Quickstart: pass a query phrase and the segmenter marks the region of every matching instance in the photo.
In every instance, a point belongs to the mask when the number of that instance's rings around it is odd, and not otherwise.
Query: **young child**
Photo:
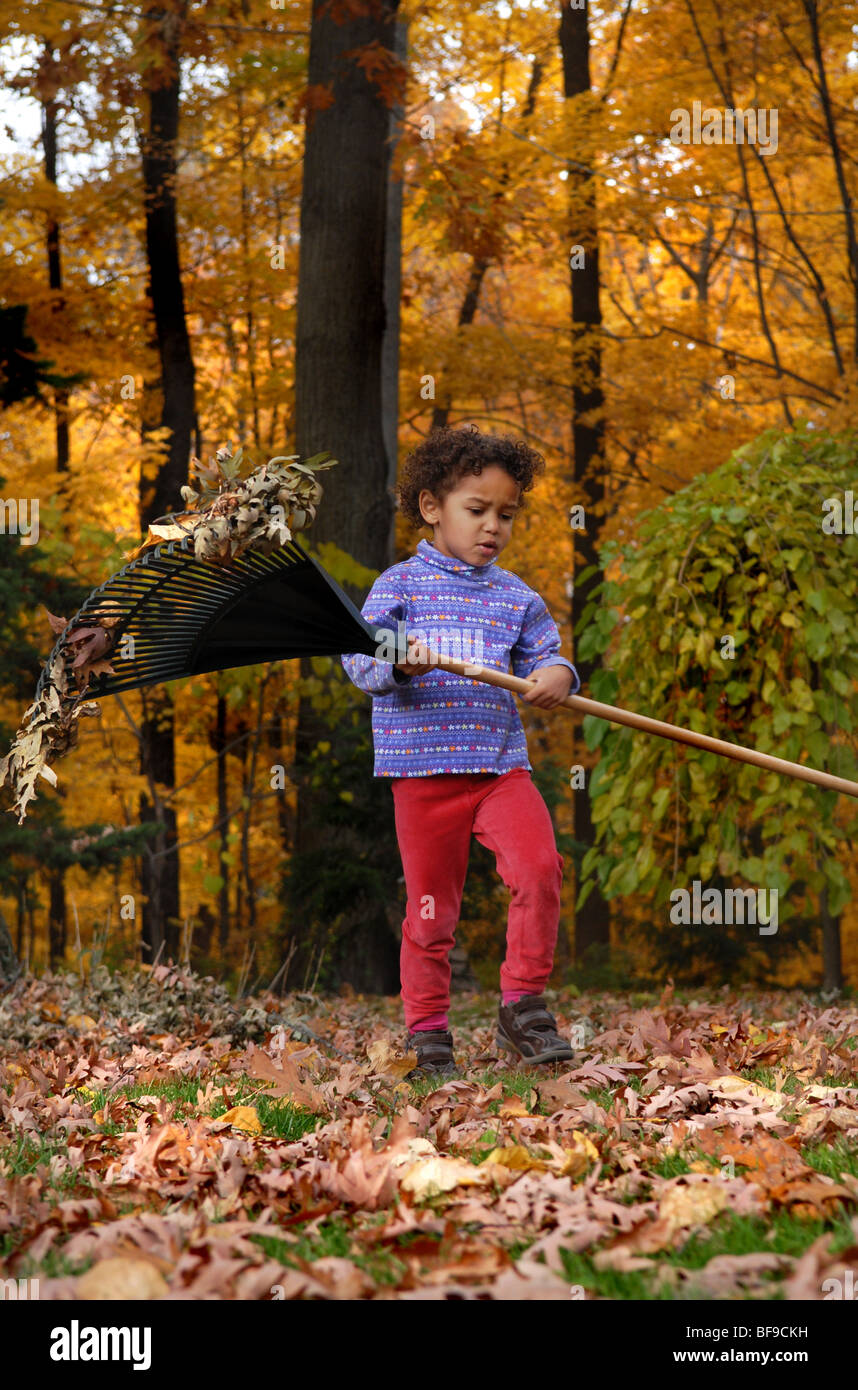
[[[416,1048],[417,1064],[408,1079],[423,1075],[458,1076],[448,1024],[451,970],[449,960],[462,899],[472,834],[495,854],[499,873],[511,892],[496,1041],[532,1064],[572,1058],[575,1050],[560,1036],[542,995],[552,970],[559,923],[563,857],[558,853],[548,807],[533,783],[524,730],[512,692],[447,672],[431,662],[432,651],[507,672],[537,682],[522,699],[548,710],[581,687],[573,665],[561,655],[559,631],[540,595],[497,561],[510,540],[515,517],[545,460],[523,442],[482,433],[473,427],[435,429],[406,461],[398,491],[401,512],[414,524],[432,527],[433,540],[420,539],[414,555],[380,574],[361,609],[364,618],[388,635],[388,653],[400,622],[408,638],[408,660],[398,664],[358,654],[341,657],[352,683],[373,697],[374,776],[391,778],[396,830],[408,894],[399,965],[409,1049]]]

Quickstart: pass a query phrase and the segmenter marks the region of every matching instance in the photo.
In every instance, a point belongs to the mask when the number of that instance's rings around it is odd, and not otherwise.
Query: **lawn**
[[[820,1300],[852,1296],[858,1272],[858,1016],[853,1005],[793,992],[548,993],[558,1024],[579,1050],[574,1060],[546,1067],[515,1065],[494,1044],[495,995],[457,995],[449,1017],[463,1079],[408,1083],[400,1000],[356,995],[270,994],[233,1003],[221,986],[178,967],[23,978],[0,996],[0,1259],[5,1279],[38,1280],[39,1299],[75,1298],[376,1299]]]

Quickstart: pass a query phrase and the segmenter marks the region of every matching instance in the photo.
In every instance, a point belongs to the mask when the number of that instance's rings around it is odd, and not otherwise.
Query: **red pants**
[[[500,969],[500,989],[539,995],[545,988],[551,973],[559,925],[563,857],[558,853],[550,813],[527,768],[518,768],[503,774],[448,774],[392,779],[396,829],[407,889],[406,917],[403,922],[400,969],[405,1020],[408,1027],[449,1008],[451,969],[448,957],[453,945],[466,875],[472,834],[495,855],[499,874],[511,893],[507,924],[506,957]]]

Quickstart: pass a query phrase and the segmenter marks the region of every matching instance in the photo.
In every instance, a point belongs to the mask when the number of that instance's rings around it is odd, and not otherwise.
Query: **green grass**
[[[16,1277],[47,1279],[81,1275],[95,1263],[95,1257],[91,1256],[74,1261],[68,1259],[61,1248],[49,1248],[38,1265],[24,1255],[20,1262],[20,1267],[16,1269]],[[9,1258],[14,1252],[14,1246],[10,1243],[8,1249],[4,1249],[4,1243],[0,1241],[0,1258]]]
[[[595,1268],[592,1257],[561,1248],[560,1255],[566,1276],[572,1284],[581,1285],[586,1291],[607,1299],[660,1301],[678,1298],[709,1298],[698,1288],[695,1293],[693,1278],[681,1292],[665,1281],[655,1277],[657,1266],[664,1263],[683,1270],[700,1270],[715,1256],[767,1252],[798,1258],[823,1232],[832,1232],[831,1248],[834,1254],[854,1243],[848,1213],[843,1213],[831,1221],[798,1219],[785,1211],[776,1211],[764,1217],[742,1217],[723,1212],[703,1230],[693,1234],[676,1250],[668,1249],[645,1257],[653,1262],[653,1274],[644,1271],[628,1273]],[[766,1278],[772,1300],[782,1299],[781,1278],[775,1274]]]
[[[842,1172],[858,1176],[858,1149],[849,1146],[842,1137],[833,1142],[825,1141],[807,1146],[801,1149],[801,1155],[805,1162],[817,1171],[838,1180]]]
[[[762,1085],[771,1090],[776,1090],[776,1073],[782,1069],[761,1066],[745,1069],[737,1074],[747,1080]],[[791,1095],[802,1089],[801,1084],[798,1079],[793,1073],[789,1073],[784,1081],[782,1088],[783,1093]]]
[[[34,1172],[42,1165],[48,1166],[53,1156],[65,1154],[70,1141],[64,1133],[53,1140],[44,1136],[35,1136],[28,1132],[15,1134],[9,1143],[0,1150],[0,1155],[10,1174],[16,1176],[26,1176]],[[80,1174],[72,1169],[68,1169],[58,1177],[51,1180],[51,1193],[59,1193],[63,1197],[81,1183]]]
[[[690,1173],[691,1169],[687,1160],[679,1154],[674,1153],[667,1155],[658,1162],[648,1165],[646,1172],[668,1179]]]
[[[543,1074],[533,1071],[513,1071],[495,1072],[489,1069],[468,1071],[461,1079],[478,1084],[490,1090],[500,1081],[504,1088],[504,1099],[513,1094],[523,1099],[534,1089],[537,1083],[550,1078],[549,1073]],[[422,1098],[430,1094],[446,1083],[443,1077],[421,1077],[407,1083],[413,1094]],[[488,1113],[497,1113],[503,1100],[491,1102]]]
[[[783,1072],[785,1068],[756,1067],[743,1070],[739,1073],[743,1078],[757,1082],[772,1090],[776,1089],[776,1073]],[[858,1085],[847,1079],[839,1078],[828,1072],[821,1080],[814,1079],[811,1084],[839,1088],[847,1087],[858,1092]],[[782,1088],[784,1094],[795,1094],[802,1091],[807,1083],[801,1080],[792,1072],[788,1072]]]
[[[357,1267],[365,1271],[376,1284],[396,1286],[408,1271],[406,1262],[398,1258],[394,1250],[388,1250],[380,1244],[368,1247],[357,1240],[354,1228],[343,1217],[332,1216],[319,1223],[314,1234],[305,1236],[298,1235],[292,1240],[260,1235],[249,1237],[270,1257],[291,1268],[299,1268],[298,1258],[310,1263],[326,1256],[336,1256],[350,1259]],[[397,1238],[397,1245],[404,1249],[416,1239],[427,1237],[425,1232],[409,1232]],[[379,1227],[389,1219],[389,1213],[380,1213]]]
[[[685,1240],[681,1247],[646,1256],[653,1270],[630,1273],[595,1269],[592,1248],[587,1254],[560,1251],[566,1278],[599,1298],[654,1301],[710,1297],[694,1288],[693,1276],[680,1288],[655,1277],[660,1264],[694,1273],[717,1256],[773,1251],[795,1259],[822,1233],[829,1233],[834,1254],[854,1244],[849,1211],[835,1208],[828,1219],[805,1220],[782,1208],[760,1217],[740,1217],[727,1210]],[[146,1094],[164,1100],[166,1117],[184,1121],[203,1114],[218,1119],[230,1107],[254,1105],[266,1138],[292,1142],[329,1121],[329,1115],[317,1115],[265,1093],[264,1085],[253,1079],[205,1070],[201,1074],[122,1086],[78,1098],[87,1114],[94,1114],[121,1096],[133,1102]],[[390,1209],[379,1212],[333,1212],[303,1235],[301,1218],[283,1230],[283,1236],[251,1236],[264,1253],[292,1269],[330,1255],[348,1258],[380,1286],[397,1286],[408,1272],[407,1251],[416,1242],[434,1241],[443,1252],[443,1238],[420,1230],[386,1241],[382,1230],[394,1217]],[[483,1132],[461,1156],[479,1165],[495,1147],[517,1141],[532,1149],[538,1141],[516,1140],[514,1128],[498,1118],[503,1102],[517,1096],[534,1115],[547,1115],[553,1108],[531,1098],[536,1087],[560,1074],[560,1066],[467,1070],[464,1079],[490,1089],[501,1083],[502,1095],[485,1108]],[[65,1153],[75,1134],[51,1127],[44,1135],[16,1132],[0,1149],[5,1172],[25,1177],[47,1167],[54,1155]],[[842,1173],[858,1176],[858,1146],[840,1138],[806,1145],[800,1153],[812,1170],[838,1181]],[[388,1137],[397,1113],[443,1086],[443,1078],[426,1077],[395,1089],[382,1084],[376,1098],[378,1114],[386,1116]],[[61,1235],[35,1269],[24,1254],[17,1274],[59,1277],[84,1273],[93,1260],[70,1262],[64,1254]],[[717,1158],[691,1150],[646,1161],[645,1177],[669,1179],[691,1172],[691,1163],[704,1160],[715,1173],[722,1170]],[[774,1091],[780,1075],[784,1094],[797,1097],[807,1086],[785,1067],[776,1065],[747,1068],[739,1074]],[[72,1195],[90,1195],[93,1190],[87,1172],[71,1170],[44,1186],[50,1206]],[[487,997],[451,1010],[451,1027],[486,1024],[492,1020],[497,999]],[[625,1085],[641,1094],[641,1074],[630,1074],[623,1081],[579,1090],[608,1112]],[[100,1124],[97,1133],[105,1138],[100,1156],[111,1159],[111,1136],[133,1130],[142,1111],[132,1108],[119,1118]],[[497,1238],[515,1260],[540,1238],[536,1231],[507,1243],[500,1234]],[[25,1237],[14,1230],[0,1238],[0,1261],[14,1254]],[[782,1299],[782,1275],[766,1276],[763,1299]],[[442,1195],[420,1204],[424,1210],[445,1216],[449,1199]],[[634,996],[636,1007],[657,1004],[660,991]],[[615,1167],[609,1140],[605,1147],[603,1177],[608,1178]],[[644,1199],[645,1187],[637,1194],[615,1199],[632,1208]],[[140,1209],[140,1202],[122,1202],[114,1197],[120,1215]],[[457,1237],[484,1231],[477,1222],[457,1227]],[[216,1087],[203,1107],[196,1098],[212,1080]],[[256,1153],[256,1168],[264,1168],[269,1160],[263,1145]],[[850,1084],[829,1074],[820,1084],[834,1086]],[[568,1007],[569,991],[558,993],[557,1009]],[[606,1132],[603,1126],[581,1125],[594,1136]],[[151,1201],[163,1210],[163,1196],[154,1188]],[[791,1108],[781,1112],[784,1119],[799,1118]],[[697,998],[700,991],[688,990],[687,999]],[[848,1039],[847,1046],[858,1046],[858,1038]]]
[[[96,1112],[121,1095],[132,1101],[148,1094],[168,1101],[167,1118],[185,1118],[202,1113],[216,1119],[229,1109],[242,1105],[255,1106],[264,1135],[295,1141],[326,1119],[284,1100],[271,1098],[261,1091],[258,1082],[243,1077],[223,1082],[229,1103],[219,1088],[208,1105],[200,1110],[197,1105],[197,1093],[206,1086],[201,1078],[179,1078],[169,1081],[157,1081],[147,1084],[133,1084],[107,1091],[96,1091],[94,1096],[78,1097]],[[99,1127],[103,1133],[123,1132],[120,1125],[108,1120]]]

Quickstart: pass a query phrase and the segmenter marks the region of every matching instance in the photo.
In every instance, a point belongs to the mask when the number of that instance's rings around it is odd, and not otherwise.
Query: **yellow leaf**
[[[709,1183],[675,1187],[669,1190],[662,1199],[659,1206],[659,1215],[667,1224],[671,1237],[680,1230],[693,1226],[706,1224],[727,1206],[728,1198],[726,1188],[718,1178]]]
[[[481,1168],[463,1160],[441,1156],[425,1158],[409,1167],[401,1180],[401,1188],[410,1192],[419,1200],[452,1190],[458,1186],[482,1185],[491,1178]]]
[[[564,1147],[563,1151],[564,1157],[559,1167],[552,1164],[552,1170],[561,1176],[576,1177],[587,1170],[591,1162],[599,1160],[599,1152],[586,1135],[579,1131],[573,1131],[574,1147]]]
[[[372,1074],[379,1074],[392,1077],[399,1081],[416,1066],[417,1057],[415,1052],[410,1052],[404,1057],[399,1056],[386,1039],[379,1039],[367,1046],[367,1054],[370,1062]]]
[[[97,1027],[97,1021],[87,1014],[76,1013],[69,1016],[68,1021],[69,1025],[80,1031],[89,1031]]]
[[[504,1100],[500,1107],[498,1112],[499,1116],[504,1118],[519,1117],[527,1117],[530,1113],[519,1097],[515,1096]]]
[[[130,1301],[160,1299],[169,1293],[169,1287],[161,1274],[149,1260],[134,1257],[116,1256],[100,1260],[77,1279],[76,1287],[77,1298],[85,1300]]]
[[[520,1171],[547,1171],[549,1166],[544,1160],[534,1157],[523,1145],[511,1145],[503,1147],[495,1148],[483,1161],[483,1165],[499,1164],[509,1169]]]
[[[582,1149],[589,1158],[595,1161],[599,1160],[599,1151],[589,1138],[583,1132],[573,1129],[572,1136],[575,1141],[578,1148]]]
[[[239,1106],[231,1109],[221,1116],[217,1116],[218,1122],[226,1122],[237,1128],[254,1135],[262,1135],[262,1127],[255,1107],[247,1106]]]

